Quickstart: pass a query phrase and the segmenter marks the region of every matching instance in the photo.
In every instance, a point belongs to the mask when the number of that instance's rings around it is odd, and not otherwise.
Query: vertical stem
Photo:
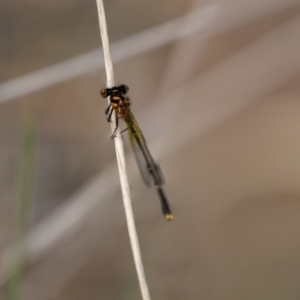
[[[140,250],[139,243],[137,235],[132,207],[131,203],[130,192],[127,175],[126,168],[124,151],[122,139],[120,136],[119,128],[116,135],[114,139],[115,143],[116,153],[120,179],[123,200],[127,223],[131,245],[132,250],[142,296],[143,300],[151,300],[143,266],[142,261]],[[114,86],[114,80],[113,69],[110,52],[109,46],[109,42],[107,30],[104,6],[102,0],[96,0],[97,2],[99,22],[101,36],[102,40],[104,57],[107,80],[107,87],[111,87]],[[111,127],[112,125],[112,132],[116,126],[115,121],[113,117]]]

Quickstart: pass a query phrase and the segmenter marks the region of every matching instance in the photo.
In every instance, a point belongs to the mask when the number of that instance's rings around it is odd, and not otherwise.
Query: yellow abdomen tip
[[[165,216],[166,220],[168,220],[169,221],[174,219],[172,218],[174,218],[172,214],[166,214]]]

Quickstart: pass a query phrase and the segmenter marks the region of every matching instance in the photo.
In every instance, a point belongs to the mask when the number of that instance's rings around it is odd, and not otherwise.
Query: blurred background
[[[299,299],[300,257],[300,84],[300,0],[204,0],[198,1],[170,0],[162,1],[112,0],[105,3],[116,82],[129,85],[133,111],[144,133],[151,151],[163,170],[166,183],[165,188],[175,216],[173,222],[166,222],[162,216],[155,190],[144,186],[124,133],[127,164],[134,210],[145,270],[152,299],[192,300],[241,299]],[[106,80],[103,65],[96,2],[79,0],[67,1],[1,0],[0,5],[0,192],[0,299],[57,300],[102,299],[141,299],[127,231],[117,171],[114,144],[110,139],[110,127],[103,115],[108,103],[98,95]],[[16,244],[24,255],[17,259],[14,251]]]

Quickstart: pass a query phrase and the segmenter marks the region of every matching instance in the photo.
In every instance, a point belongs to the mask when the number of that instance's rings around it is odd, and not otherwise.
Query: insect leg
[[[121,134],[129,129],[129,127],[126,128],[120,132]]]
[[[109,111],[109,110],[111,107],[111,105],[109,105],[105,111],[106,116],[107,115]]]
[[[110,122],[111,122],[112,112],[113,114],[114,108],[111,106],[109,106],[107,110],[107,114],[109,112],[109,108],[111,108],[111,110],[107,118],[107,121]]]
[[[119,118],[116,114],[116,126],[111,137],[111,139],[115,138],[116,136],[116,132],[118,128],[118,122]]]

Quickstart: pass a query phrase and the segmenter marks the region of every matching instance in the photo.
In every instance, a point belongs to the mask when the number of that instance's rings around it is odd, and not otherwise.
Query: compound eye
[[[119,86],[119,89],[122,94],[126,94],[129,90],[129,87],[126,85],[123,84]]]
[[[105,98],[109,95],[107,95],[107,90],[105,89],[101,89],[100,93],[101,97]]]
[[[129,87],[127,85],[123,85],[126,92],[125,92],[126,94],[129,90]]]

